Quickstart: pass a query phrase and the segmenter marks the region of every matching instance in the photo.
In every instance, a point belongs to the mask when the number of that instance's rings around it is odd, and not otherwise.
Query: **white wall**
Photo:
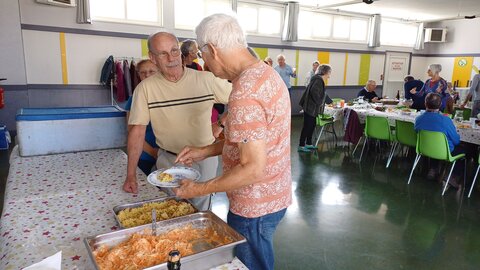
[[[480,27],[480,18],[468,20],[463,19],[459,20],[452,20],[428,24],[426,27],[442,28],[448,28],[446,39],[448,41],[444,43],[426,43],[424,53],[433,54],[476,54],[480,53],[480,35],[479,31]]]
[[[23,51],[23,47],[20,24],[20,14],[18,1],[0,1],[0,64],[0,78],[7,78],[8,80],[1,83],[4,84],[17,85],[20,84],[26,84],[25,65]]]

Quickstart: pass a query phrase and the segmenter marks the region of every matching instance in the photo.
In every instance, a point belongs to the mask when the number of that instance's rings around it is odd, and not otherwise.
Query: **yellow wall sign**
[[[470,79],[472,70],[473,61],[473,57],[455,57],[454,60],[454,65],[452,77],[452,83],[458,82],[457,83],[457,87],[467,87],[467,83]]]

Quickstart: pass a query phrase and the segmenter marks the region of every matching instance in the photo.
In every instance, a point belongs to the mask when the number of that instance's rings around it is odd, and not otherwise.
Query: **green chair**
[[[321,114],[317,116],[316,121],[316,129],[320,128],[319,133],[318,137],[317,135],[315,146],[317,146],[320,139],[326,127],[330,126],[332,129],[331,133],[335,136],[334,137],[335,144],[336,146],[337,138],[334,126],[335,118],[328,114]]]
[[[429,157],[434,159],[447,161],[453,163],[448,176],[447,181],[443,190],[442,195],[443,196],[448,186],[449,181],[455,165],[458,160],[465,158],[465,154],[460,154],[452,157],[449,147],[447,139],[444,133],[434,131],[420,130],[417,137],[416,150],[417,154],[407,184],[410,184],[411,179],[414,171],[422,155]]]
[[[360,162],[361,162],[366,144],[369,138],[387,141],[392,142],[394,139],[391,132],[390,126],[388,122],[387,118],[383,117],[367,115],[365,125],[365,137],[360,158]],[[390,151],[389,157],[392,155]],[[392,146],[391,151],[393,150]]]
[[[395,136],[396,140],[393,145],[393,149],[391,152],[391,154],[387,163],[386,168],[388,168],[395,153],[396,149],[399,143],[400,144],[405,145],[411,147],[416,147],[417,138],[417,134],[414,129],[414,125],[412,122],[408,122],[399,120],[396,120]]]
[[[468,195],[468,198],[470,198],[471,194],[477,178],[478,174],[480,170],[480,156],[479,154],[478,162],[479,164],[476,171],[475,175],[473,179],[473,182]]]
[[[333,103],[338,103],[343,99],[341,98],[333,98],[331,99]]]

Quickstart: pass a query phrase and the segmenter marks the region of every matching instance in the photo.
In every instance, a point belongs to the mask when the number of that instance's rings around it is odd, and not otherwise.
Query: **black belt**
[[[162,150],[168,153],[176,156],[177,155],[179,154],[163,149]]]

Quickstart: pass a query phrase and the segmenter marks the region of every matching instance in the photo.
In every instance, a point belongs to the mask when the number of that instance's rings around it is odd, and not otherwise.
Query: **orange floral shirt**
[[[241,73],[232,83],[232,90],[228,104],[228,113],[225,131],[225,142],[222,156],[224,174],[240,163],[240,157],[238,144],[258,140],[265,140],[267,145],[267,162],[264,177],[262,181],[227,193],[230,203],[230,210],[235,214],[249,218],[255,218],[279,211],[289,206],[292,201],[292,193],[290,145],[291,111],[290,99],[288,91],[283,81],[275,70],[261,61]]]

